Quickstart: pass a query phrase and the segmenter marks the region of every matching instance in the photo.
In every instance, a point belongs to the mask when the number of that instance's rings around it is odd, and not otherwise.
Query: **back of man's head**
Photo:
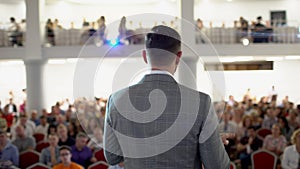
[[[146,38],[146,45],[147,53],[150,58],[151,63],[155,64],[156,65],[167,65],[174,59],[177,54],[181,49],[181,38],[178,32],[175,30],[169,27],[161,25],[157,26],[156,26],[151,29],[151,32],[147,33]]]

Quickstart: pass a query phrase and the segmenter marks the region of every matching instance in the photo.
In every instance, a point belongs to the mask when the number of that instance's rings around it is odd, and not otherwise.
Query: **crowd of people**
[[[271,25],[269,21],[264,22],[262,16],[257,16],[256,21],[252,21],[250,22],[243,17],[242,16],[238,19],[240,20],[236,20],[235,19],[233,29],[234,27],[237,31],[237,42],[238,42],[243,38],[248,38],[254,43],[264,43],[271,42],[272,40],[272,36],[273,30]],[[208,43],[207,37],[206,39],[204,35],[207,35],[207,31],[208,29],[204,26],[203,22],[199,17],[196,21],[196,43]],[[209,24],[209,28],[213,28],[213,24],[211,21]],[[225,28],[225,23],[222,23],[222,28]]]
[[[42,134],[46,137],[41,141],[50,143],[48,147],[41,150],[40,162],[48,166],[53,167],[62,163],[71,163],[68,165],[78,165],[86,168],[90,165],[98,161],[94,156],[94,152],[102,149],[102,140],[106,100],[98,98],[92,101],[89,101],[85,99],[79,99],[71,104],[67,99],[63,102],[57,102],[51,109],[51,113],[44,109],[39,112],[33,109],[31,112],[27,112],[22,107],[25,105],[17,105],[13,102],[13,98],[9,98],[9,103],[0,109],[1,118],[0,119],[0,160],[9,164],[13,164],[15,166],[19,166],[19,154],[28,150],[37,150],[37,146],[39,143],[34,136],[37,132]],[[66,110],[62,108],[66,106]],[[112,168],[118,166],[111,166]]]
[[[256,151],[261,149],[273,152],[278,157],[277,164],[277,168],[295,168],[299,167],[298,162],[298,155],[292,157],[289,153],[291,151],[291,147],[300,146],[295,135],[299,135],[300,119],[299,112],[300,114],[300,105],[296,105],[289,100],[287,95],[281,102],[277,99],[277,92],[271,92],[269,96],[264,97],[257,102],[246,94],[242,101],[236,101],[233,96],[230,96],[227,102],[216,104],[216,109],[221,120],[219,127],[220,132],[231,133],[235,133],[235,137],[229,140],[229,144],[225,146],[225,148],[231,160],[235,162],[240,167],[243,169],[248,169],[251,165],[251,154]],[[259,130],[267,130],[270,134],[265,136],[259,134]]]
[[[9,162],[16,166],[19,165],[18,155],[27,150],[35,150],[37,143],[33,135],[36,133],[41,133],[45,135],[44,141],[49,142],[49,147],[45,148],[41,151],[40,162],[44,164],[52,167],[64,161],[75,163],[86,168],[97,161],[93,155],[94,152],[102,148],[102,140],[105,110],[107,100],[102,98],[95,98],[95,100],[87,100],[84,98],[76,99],[73,104],[67,99],[52,106],[49,113],[45,108],[40,112],[33,110],[30,112],[25,112],[25,103],[18,105],[15,104],[13,98],[10,98],[8,103],[0,108],[0,155],[0,160]],[[272,152],[278,156],[278,160],[277,165],[286,168],[297,165],[298,156],[296,152],[300,152],[300,105],[295,105],[287,96],[280,102],[277,97],[277,93],[273,88],[271,93],[257,101],[250,96],[249,88],[242,101],[236,101],[233,96],[229,96],[228,100],[215,103],[215,109],[220,121],[219,127],[220,133],[235,133],[235,137],[229,139],[229,144],[225,148],[231,160],[243,169],[247,169],[251,164],[251,154],[260,149],[264,149]],[[267,129],[272,133],[264,138],[257,133],[261,129]],[[122,168],[122,164],[110,167]]]

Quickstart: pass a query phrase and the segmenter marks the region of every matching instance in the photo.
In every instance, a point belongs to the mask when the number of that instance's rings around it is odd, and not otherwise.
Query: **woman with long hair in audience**
[[[242,126],[238,126],[237,129],[237,140],[239,140],[243,137],[248,136],[247,131],[248,127],[252,126],[252,120],[251,116],[247,115],[244,115],[242,121]]]
[[[74,122],[70,122],[67,127],[68,131],[68,136],[74,138],[72,139],[76,139],[76,136],[78,132],[76,125]]]
[[[284,117],[279,117],[278,122],[279,122],[282,135],[284,135],[287,141],[289,142],[291,137],[293,133],[293,131],[291,127],[290,127],[286,118]]]
[[[283,153],[285,146],[286,148],[287,143],[286,139],[281,133],[280,129],[280,125],[277,123],[272,125],[272,134],[266,136],[263,143],[263,148],[274,153],[279,156]]]

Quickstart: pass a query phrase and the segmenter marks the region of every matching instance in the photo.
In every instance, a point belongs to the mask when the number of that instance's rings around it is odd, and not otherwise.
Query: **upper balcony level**
[[[71,0],[40,0],[43,9],[38,22],[40,26],[41,34],[33,35],[42,38],[40,45],[43,57],[48,58],[71,58],[78,57],[78,53],[84,48],[88,48],[82,55],[95,57],[118,43],[118,51],[110,53],[111,55],[122,57],[130,51],[143,49],[144,33],[148,31],[152,26],[160,24],[171,26],[181,32],[180,15],[190,9],[181,9],[181,0],[150,0],[142,1],[130,0],[125,2],[114,0],[109,1]],[[300,24],[300,15],[296,6],[300,5],[300,1],[296,0],[279,0],[272,2],[266,0],[256,1],[246,1],[240,0],[232,1],[210,0],[194,0],[193,19],[190,24],[197,25],[197,18],[203,19],[203,30],[196,29],[192,32],[188,32],[195,46],[195,50],[201,55],[206,56],[214,55],[227,56],[273,56],[300,55],[300,32],[299,28]],[[26,23],[20,26],[23,30],[16,32],[8,29],[11,25],[9,18],[14,16],[19,24],[22,19],[28,19],[25,14],[27,9],[25,4],[26,0],[2,0],[0,4],[2,10],[0,12],[0,59],[24,59],[25,48],[26,44],[33,42],[26,41]],[[119,26],[120,20],[123,15],[127,17],[126,28],[126,38],[119,37]],[[266,29],[258,31],[254,29],[252,23],[256,21],[256,16],[262,16]],[[103,38],[99,29],[99,19],[102,14],[106,19],[106,30]],[[169,15],[168,19],[156,17],[150,18],[144,18],[142,13],[160,13],[164,15]],[[242,26],[239,20],[240,15],[248,20],[248,31],[239,28]],[[54,26],[52,30],[47,29],[49,25],[47,21],[50,17]],[[268,9],[264,8],[268,5]],[[56,18],[58,22],[54,22]]]

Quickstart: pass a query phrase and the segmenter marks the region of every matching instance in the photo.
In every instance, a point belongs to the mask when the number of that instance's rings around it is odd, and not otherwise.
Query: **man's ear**
[[[147,55],[146,50],[143,50],[142,52],[143,58],[145,63],[148,64],[147,57]]]
[[[182,55],[182,51],[178,51],[180,52],[177,52],[176,59],[176,65],[178,65],[181,57]]]

